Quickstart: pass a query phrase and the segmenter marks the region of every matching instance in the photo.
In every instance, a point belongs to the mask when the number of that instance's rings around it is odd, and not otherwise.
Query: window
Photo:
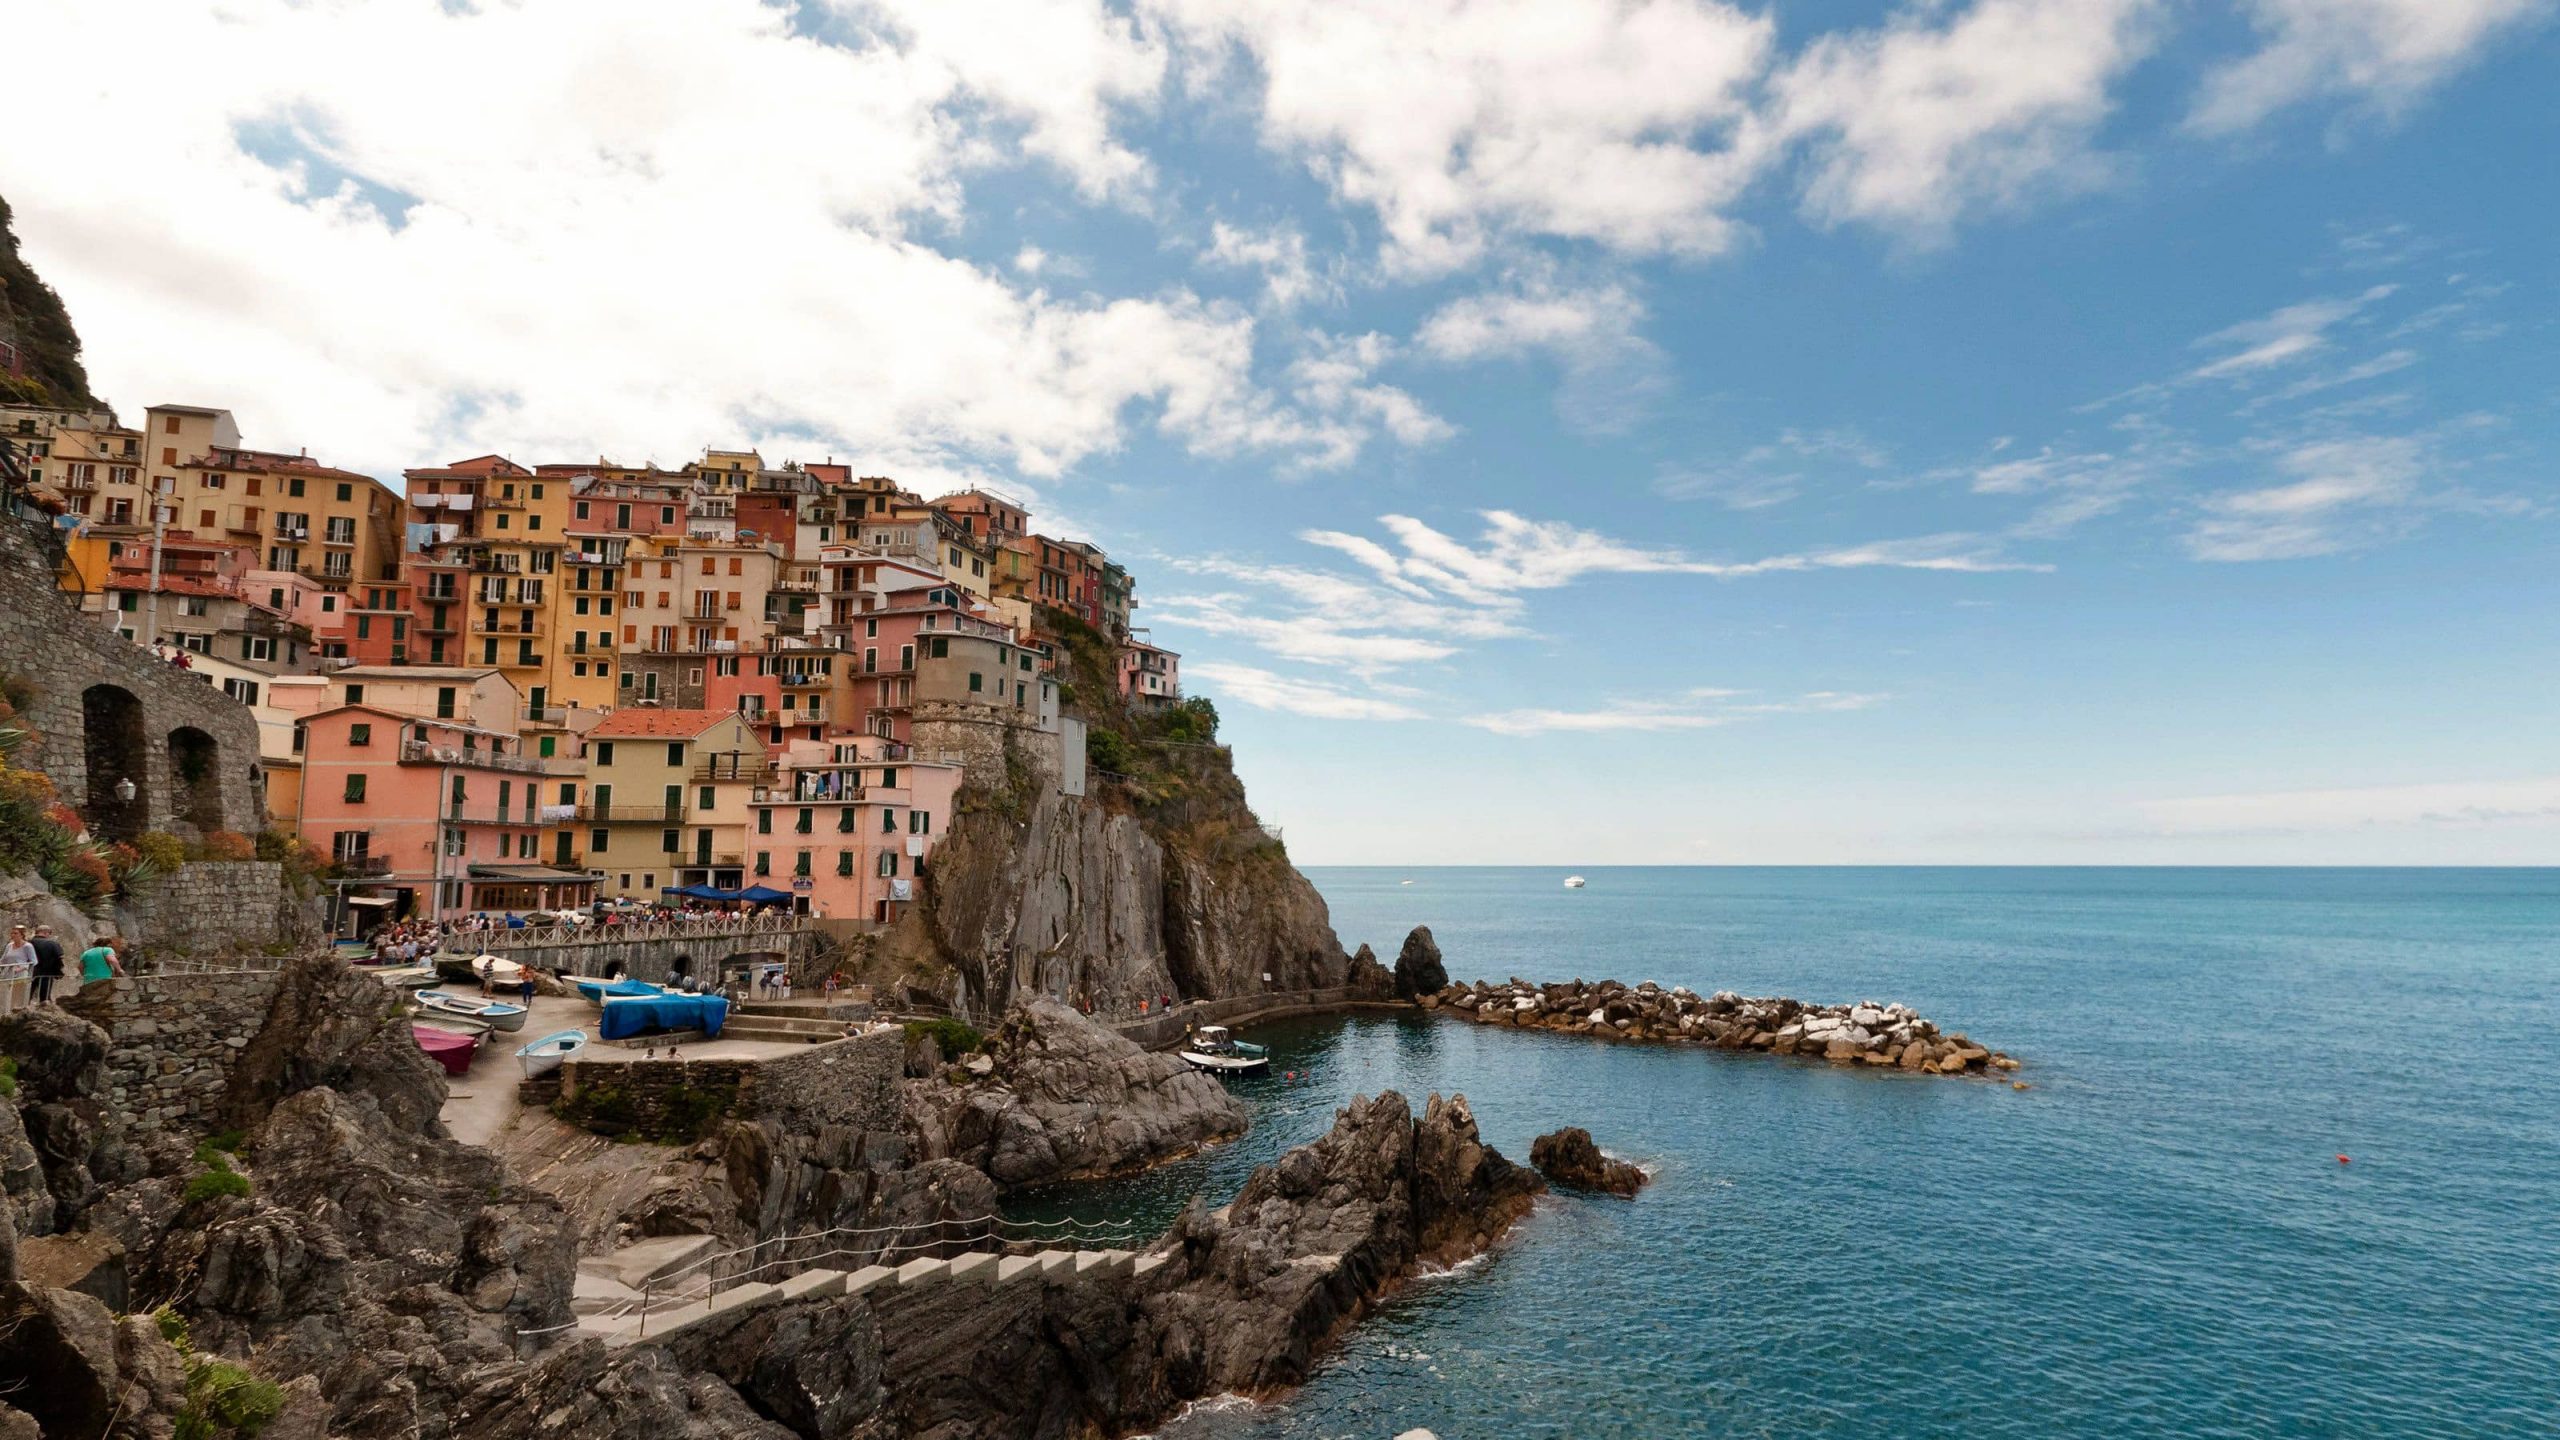
[[[336,488],[336,497],[341,502],[351,502],[353,497],[353,488],[351,483],[339,483]]]
[[[770,876],[770,852],[758,851],[755,856],[753,873],[759,877]]]
[[[898,770],[894,767],[883,767],[880,784],[883,789],[891,789],[897,786]]]
[[[757,828],[759,834],[772,834],[772,812],[768,809],[760,809],[757,813]]]
[[[371,735],[371,725],[367,723],[355,723],[350,725],[348,733],[348,742],[350,746],[358,747],[369,746]]]
[[[885,850],[879,853],[877,871],[881,877],[894,878],[899,874],[899,856],[897,852]]]
[[[681,844],[681,831],[672,829],[662,831],[662,851],[670,854],[679,852]]]
[[[584,520],[590,518],[589,506],[588,502],[580,501],[574,505],[575,519]]]
[[[894,808],[884,806],[882,810],[882,834],[894,834],[897,829],[897,814]]]
[[[865,673],[873,673],[877,671],[878,649],[866,647],[863,652],[863,669]]]
[[[614,747],[611,741],[599,742],[592,746],[593,756],[595,763],[602,766],[611,766],[614,762]]]
[[[813,809],[806,807],[798,808],[795,829],[796,833],[805,834],[812,833],[813,819]]]
[[[876,638],[878,634],[878,621],[876,617],[865,620],[865,638]]]
[[[846,850],[838,852],[838,861],[835,873],[841,877],[851,877],[854,873],[854,852]]]
[[[604,853],[608,849],[609,831],[603,828],[593,828],[590,837],[590,852],[596,854]],[[626,887],[628,883],[627,877],[623,882]]]
[[[930,831],[930,819],[929,812],[911,809],[908,815],[908,833],[913,834],[924,834]]]
[[[365,801],[367,776],[362,771],[347,775],[342,799],[349,803],[361,803]]]
[[[344,703],[351,705],[361,703],[364,697],[364,687],[360,684],[349,684],[345,686]]]
[[[681,767],[685,762],[685,745],[679,742],[669,744],[666,748],[666,763],[672,767]]]
[[[970,672],[968,690],[972,693],[981,693],[983,688],[983,678],[980,672]]]
[[[931,640],[931,657],[937,659],[948,657],[948,639],[938,637]]]
[[[436,714],[438,718],[449,719],[455,717],[456,687],[438,687],[436,694]]]
[[[707,785],[698,787],[698,803],[697,808],[706,811],[713,809],[715,805],[715,792],[713,787]]]

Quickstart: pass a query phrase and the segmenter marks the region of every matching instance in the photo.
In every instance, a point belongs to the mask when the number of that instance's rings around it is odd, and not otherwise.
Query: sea
[[[1620,979],[1822,1001],[1893,1000],[2021,1060],[2027,1086],[1513,1031],[1425,1017],[1357,1016],[1272,1024],[1247,1033],[1275,1051],[1272,1077],[1234,1082],[1256,1117],[1242,1140],[1132,1180],[1065,1187],[1018,1201],[1022,1214],[1169,1219],[1194,1198],[1223,1204],[1254,1167],[1326,1131],[1338,1105],[1383,1090],[1466,1095],[1487,1139],[1518,1160],[1543,1131],[1576,1124],[1654,1177],[1635,1200],[1556,1193],[1488,1257],[1410,1284],[1354,1330],[1301,1391],[1259,1404],[1204,1404],[1159,1432],[1167,1440],[1385,1440],[1415,1426],[1460,1437],[2165,1437],[2560,1436],[2560,870],[1591,868],[1581,890],[1544,868],[1309,869],[1347,946],[1367,941],[1389,960],[1409,928],[1430,925],[1455,979]]]

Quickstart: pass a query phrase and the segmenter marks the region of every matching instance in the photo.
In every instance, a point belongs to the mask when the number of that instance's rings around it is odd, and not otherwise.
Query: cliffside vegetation
[[[9,206],[0,198],[0,343],[16,348],[17,370],[0,365],[0,401],[83,408],[94,403],[80,356],[81,343],[60,296],[35,273],[20,256]]]

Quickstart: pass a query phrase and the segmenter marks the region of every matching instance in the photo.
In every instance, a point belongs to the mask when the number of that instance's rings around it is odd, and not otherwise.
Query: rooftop
[[[726,719],[736,718],[736,712],[728,710],[630,707],[616,710],[588,732],[589,739],[642,738],[690,738],[700,734]]]

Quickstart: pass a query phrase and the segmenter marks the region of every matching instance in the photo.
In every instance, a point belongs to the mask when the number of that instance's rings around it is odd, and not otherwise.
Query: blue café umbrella
[[[760,885],[755,885],[738,892],[736,898],[753,903],[781,903],[791,901],[792,895],[788,892],[774,889]]]

